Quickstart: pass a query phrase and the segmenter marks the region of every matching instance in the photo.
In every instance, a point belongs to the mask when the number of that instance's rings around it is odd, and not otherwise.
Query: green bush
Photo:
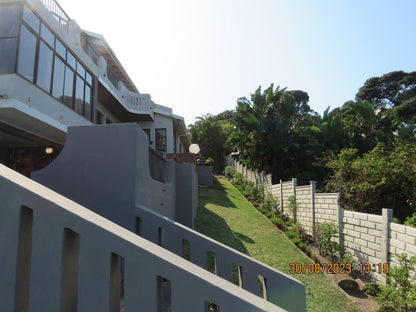
[[[416,257],[408,258],[406,253],[394,255],[399,261],[399,265],[395,266],[391,266],[387,278],[389,283],[385,286],[380,286],[380,290],[376,297],[376,299],[380,305],[380,309],[378,311],[386,312],[387,311],[392,311],[403,312],[416,311],[416,282],[415,271]]]
[[[264,198],[262,203],[260,207],[261,207],[262,210],[274,212],[274,213],[277,217],[278,213],[278,205],[277,201],[269,191]]]
[[[411,217],[407,217],[404,223],[407,226],[416,227],[416,213],[414,213]]]
[[[227,166],[224,171],[225,175],[225,177],[229,180],[233,179],[235,175],[237,172],[237,171],[234,167],[230,166]]]
[[[297,212],[298,204],[296,200],[296,196],[295,195],[291,195],[290,197],[289,195],[287,202],[287,206],[292,215],[294,220],[296,220],[296,216]]]
[[[379,293],[380,289],[379,290],[379,285],[374,283],[369,283],[371,284],[368,284],[363,287],[363,291],[368,294],[374,296],[375,296]]]
[[[333,240],[338,237],[339,229],[337,225],[333,222],[325,222],[318,226],[317,234],[318,238],[318,243],[321,256],[322,255],[329,256],[330,260],[334,262],[339,258],[338,253],[339,255],[340,248],[339,244]]]
[[[205,162],[205,165],[208,166],[213,166],[214,164],[214,159],[212,157],[208,157]]]

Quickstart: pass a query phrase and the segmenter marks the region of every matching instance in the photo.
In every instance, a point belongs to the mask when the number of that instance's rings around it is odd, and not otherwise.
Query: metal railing
[[[81,44],[84,51],[97,66],[99,66],[99,61],[100,55],[96,52],[94,48],[89,42],[87,38],[84,34],[81,34]]]
[[[0,257],[2,265],[0,267],[0,311],[77,311],[81,312],[94,311],[162,311],[183,312],[226,311],[280,312],[284,310],[261,299],[244,290],[213,275],[149,241],[140,237],[61,195],[23,176],[0,164]],[[120,207],[114,207],[115,212]]]
[[[68,24],[70,19],[69,17],[58,3],[54,0],[40,0],[41,2],[52,15],[58,22],[61,26],[63,28],[67,31],[68,31]]]

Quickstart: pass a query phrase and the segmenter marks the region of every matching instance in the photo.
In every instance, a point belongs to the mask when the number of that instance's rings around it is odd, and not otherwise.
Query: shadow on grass
[[[228,189],[224,187],[221,183],[220,184],[215,176],[213,180],[214,182],[213,187],[199,187],[198,191],[199,193],[199,202],[203,202],[221,206],[225,208],[237,208],[235,204],[231,201],[227,194]]]
[[[199,232],[245,254],[249,255],[249,254],[242,241],[254,243],[251,239],[242,234],[233,232],[223,218],[206,208],[207,204],[218,206],[225,209],[230,208],[237,208],[229,199],[226,194],[226,190],[221,190],[215,187],[222,185],[216,181],[214,187],[210,188],[199,188],[199,200],[196,223],[195,224],[195,229]]]
[[[251,244],[255,244],[255,241],[254,241],[249,237],[243,234],[236,232],[234,232],[234,235],[239,239],[243,241]]]

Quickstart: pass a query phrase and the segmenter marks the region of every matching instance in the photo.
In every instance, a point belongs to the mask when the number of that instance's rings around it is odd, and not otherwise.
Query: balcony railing
[[[174,312],[235,311],[259,311],[280,312],[284,310],[261,299],[244,290],[213,275],[166,250],[142,238],[53,191],[23,176],[0,164],[0,257],[2,265],[0,267],[0,311],[77,311],[81,312],[94,311],[170,311]],[[115,212],[120,207],[114,207]]]
[[[54,0],[40,0],[41,2],[52,15],[58,22],[61,26],[61,27],[67,31],[68,29],[68,24],[70,19],[69,17],[58,3]]]
[[[116,76],[107,65],[107,76],[109,80],[118,91],[119,80]]]

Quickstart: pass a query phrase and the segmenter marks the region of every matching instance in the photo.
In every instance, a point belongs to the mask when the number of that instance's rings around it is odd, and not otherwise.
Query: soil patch
[[[330,274],[325,273],[328,278],[332,281],[350,297],[357,305],[362,311],[367,312],[376,312],[379,306],[374,297],[362,291],[364,285],[371,283],[371,280],[366,276],[351,274],[344,273]],[[319,247],[311,247],[311,253],[315,254],[321,264],[330,262],[324,257],[319,254]],[[354,290],[354,287],[346,287],[346,289],[342,289],[339,284],[353,285],[352,282],[356,283],[359,288]],[[345,282],[348,280],[352,281],[351,283]]]

